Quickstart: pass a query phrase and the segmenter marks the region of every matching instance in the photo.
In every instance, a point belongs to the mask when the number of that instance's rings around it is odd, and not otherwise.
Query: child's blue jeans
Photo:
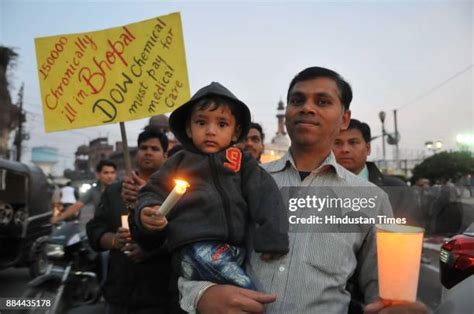
[[[256,290],[255,286],[248,275],[244,271],[243,266],[245,259],[245,249],[223,243],[208,241],[206,242],[198,242],[188,245],[181,249],[180,254],[180,266],[181,274],[185,279],[202,281],[203,280],[221,284],[232,284],[244,288],[252,289]]]

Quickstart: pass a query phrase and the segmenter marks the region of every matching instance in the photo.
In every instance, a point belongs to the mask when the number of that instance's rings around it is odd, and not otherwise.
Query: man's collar
[[[289,149],[281,158],[268,163],[262,165],[269,173],[273,173],[280,172],[291,166],[296,169],[294,162],[290,153]]]
[[[332,170],[341,178],[345,178],[344,173],[344,168],[336,162],[336,159],[334,153],[331,151],[329,155],[327,157],[323,162],[322,165],[317,169],[323,169],[323,167],[327,169],[329,169],[328,168]]]
[[[291,166],[297,171],[298,171],[291,153],[289,149],[281,158],[268,165],[266,168],[268,172],[272,173],[276,172],[280,172],[287,168],[287,167]],[[343,178],[343,174],[341,168],[343,167],[337,164],[334,154],[331,150],[329,155],[325,158],[319,167],[310,172],[315,173],[321,173],[329,170],[335,172],[339,177]]]
[[[369,180],[369,171],[366,164],[364,164],[364,166],[361,170],[357,175],[362,178],[366,180]]]

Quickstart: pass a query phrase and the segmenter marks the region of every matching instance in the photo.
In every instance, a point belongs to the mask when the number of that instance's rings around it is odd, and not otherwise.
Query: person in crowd
[[[83,227],[93,217],[95,209],[97,208],[100,202],[101,195],[104,190],[116,180],[116,171],[117,167],[115,163],[109,160],[100,160],[96,167],[96,174],[97,182],[85,194],[81,196],[79,200],[67,208],[59,215],[51,218],[51,223],[54,224],[60,221],[67,220],[79,214],[80,214],[80,222]],[[89,212],[81,211],[86,205],[92,205],[92,209]]]
[[[371,130],[369,125],[356,119],[351,119],[348,128],[341,131],[334,141],[333,150],[337,162],[352,173],[369,181],[382,188],[388,194],[395,218],[406,218],[406,223],[413,225],[422,225],[422,214],[420,209],[417,205],[417,200],[415,192],[404,182],[396,177],[382,174],[378,167],[372,162],[367,161],[371,151]]]
[[[417,188],[424,189],[429,188],[431,185],[430,180],[426,178],[418,178],[417,180],[416,178],[415,185],[413,185]]]
[[[428,313],[425,305],[418,303],[411,303],[398,306],[387,305],[378,300],[378,283],[375,247],[375,235],[373,225],[364,233],[330,233],[318,232],[316,225],[314,232],[290,233],[290,253],[281,259],[272,263],[264,263],[250,251],[247,268],[251,270],[252,278],[260,284],[266,293],[241,288],[230,285],[217,285],[210,282],[191,281],[180,278],[181,307],[188,312],[211,313],[318,313],[348,313],[351,296],[346,288],[347,282],[353,274],[357,274],[357,283],[365,299],[367,313]],[[280,187],[286,186],[297,187],[361,187],[361,197],[369,197],[364,190],[377,192],[379,199],[378,206],[375,210],[381,215],[392,216],[388,195],[368,181],[356,176],[338,164],[332,152],[333,143],[340,131],[346,129],[349,123],[351,114],[349,108],[352,98],[351,86],[337,73],[329,69],[318,67],[310,67],[297,74],[290,84],[287,96],[286,125],[291,141],[291,148],[282,158],[264,166]]]
[[[431,219],[434,203],[436,199],[436,195],[435,191],[431,187],[431,183],[429,179],[422,177],[418,178],[412,178],[413,185],[413,189],[417,198],[417,205],[420,210],[422,214],[422,218],[423,226],[425,229],[425,234],[429,233],[431,229]]]
[[[76,199],[74,187],[72,187],[71,182],[72,181],[68,181],[65,186],[61,189],[61,202],[63,206],[63,208],[67,208],[75,203],[76,203]]]
[[[264,143],[265,135],[263,132],[262,126],[258,123],[252,122],[248,133],[244,140],[238,143],[237,146],[243,150],[248,152],[256,159],[260,162],[261,156],[264,150]]]
[[[58,215],[62,212],[63,208],[61,200],[61,188],[57,185],[53,185],[55,186],[51,186],[52,192],[51,202],[53,207],[53,216],[57,216]]]
[[[109,186],[104,192],[99,206],[95,213],[94,217],[87,225],[87,233],[91,247],[98,251],[110,250],[107,274],[103,287],[107,314],[143,314],[180,313],[176,284],[170,286],[171,271],[170,256],[165,250],[146,251],[131,238],[130,229],[122,225],[122,217],[128,217],[129,212],[126,202],[121,198],[123,184],[128,186],[128,203],[135,201],[137,188],[146,183],[152,174],[160,168],[166,159],[168,140],[165,134],[153,129],[147,129],[138,135],[137,169],[132,178],[125,178],[125,182],[117,182]]]
[[[277,186],[269,174],[259,167],[257,160],[233,145],[243,139],[247,134],[250,127],[250,112],[247,106],[233,95],[228,89],[215,81],[200,89],[189,101],[171,113],[169,127],[184,148],[167,161],[165,165],[152,176],[148,184],[140,190],[137,207],[137,224],[144,234],[155,231],[157,238],[165,239],[168,247],[173,253],[179,273],[189,279],[206,280],[221,283],[230,283],[238,286],[257,289],[242,267],[246,254],[244,247],[248,239],[246,234],[249,229],[253,230],[253,250],[262,254],[261,258],[267,260],[275,259],[288,252],[288,241],[286,212]],[[190,185],[189,189],[171,211],[166,219],[159,212],[160,206],[173,188],[175,178],[184,178]],[[261,195],[274,195],[274,197],[262,198]],[[153,216],[161,217],[156,221]]]

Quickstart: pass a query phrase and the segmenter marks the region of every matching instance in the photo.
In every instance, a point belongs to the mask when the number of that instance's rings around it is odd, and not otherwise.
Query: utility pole
[[[24,138],[23,129],[23,124],[26,120],[25,115],[23,111],[23,99],[24,87],[24,83],[23,83],[19,91],[18,96],[18,104],[19,108],[18,115],[18,130],[15,136],[14,144],[16,148],[16,161],[20,162],[21,161],[22,149],[22,142]]]
[[[399,158],[399,143],[400,137],[398,132],[397,113],[397,109],[393,110],[394,117],[394,121],[395,139],[395,147],[396,145],[395,153],[396,167],[398,171],[400,169]]]
[[[384,123],[386,115],[387,114],[383,111],[382,111],[380,112],[379,113],[379,118],[382,124],[382,140],[383,156],[384,166],[385,168],[386,156],[385,139],[386,133]]]

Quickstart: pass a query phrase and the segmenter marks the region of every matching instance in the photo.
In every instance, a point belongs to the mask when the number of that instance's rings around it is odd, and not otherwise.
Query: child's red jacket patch
[[[224,166],[230,169],[235,172],[239,172],[241,167],[242,155],[242,153],[239,148],[231,147],[226,150],[226,159],[228,161],[224,163]]]

